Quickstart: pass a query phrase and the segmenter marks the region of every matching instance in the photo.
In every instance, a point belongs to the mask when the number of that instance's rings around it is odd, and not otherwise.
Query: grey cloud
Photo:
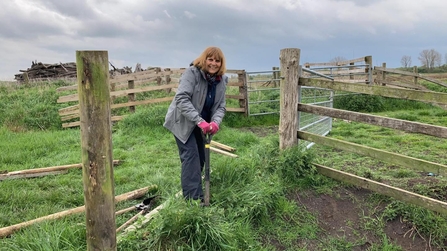
[[[279,64],[278,60],[280,49],[288,47],[300,48],[303,62],[325,62],[337,56],[351,58],[372,55],[375,63],[380,64],[386,60],[390,67],[399,67],[402,55],[412,55],[414,62],[420,50],[434,48],[444,55],[447,51],[446,45],[447,33],[440,32],[440,27],[447,25],[447,17],[441,13],[446,0],[428,0],[421,6],[417,0],[390,0],[384,1],[342,0],[260,0],[256,1],[238,0],[203,1],[199,0],[180,1],[168,0],[141,1],[137,0],[91,0],[87,1],[37,0],[22,0],[24,6],[17,7],[14,1],[8,1],[0,11],[0,22],[7,25],[0,26],[0,38],[9,42],[0,44],[0,49],[16,65],[36,59],[34,55],[55,55],[73,60],[74,51],[81,49],[100,49],[109,50],[109,58],[121,66],[133,66],[138,62],[144,66],[184,67],[208,45],[220,46],[226,54],[230,68],[243,68],[249,70],[265,70]],[[8,48],[1,47],[13,44],[19,40],[23,53],[19,58],[9,54]],[[43,11],[30,15],[25,11],[32,5],[40,7]],[[0,72],[0,78],[13,74]],[[64,59],[54,57],[53,63]]]

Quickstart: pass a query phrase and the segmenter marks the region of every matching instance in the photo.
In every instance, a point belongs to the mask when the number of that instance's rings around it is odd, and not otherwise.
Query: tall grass
[[[398,170],[377,161],[315,145],[309,152],[297,146],[280,152],[277,132],[266,130],[261,138],[243,127],[270,127],[278,125],[279,115],[248,117],[235,113],[227,113],[220,131],[213,139],[236,148],[237,159],[213,153],[211,159],[211,207],[204,208],[174,196],[180,189],[180,162],[174,137],[162,127],[168,104],[159,104],[138,107],[137,111],[112,126],[113,158],[122,162],[114,168],[115,194],[119,194],[154,184],[159,188],[149,193],[161,195],[159,203],[166,202],[164,209],[142,228],[125,236],[118,244],[118,250],[203,250],[205,246],[209,250],[307,250],[296,243],[315,242],[329,250],[347,250],[355,245],[340,238],[320,239],[321,231],[316,215],[288,198],[288,193],[309,189],[322,193],[328,193],[341,184],[318,174],[310,163],[316,162],[357,174],[401,184],[420,175],[408,170]],[[55,103],[59,95],[54,89],[65,84],[60,82],[29,86],[0,86],[0,98],[9,102],[2,102],[0,112],[0,171],[11,171],[50,166],[80,163],[80,128],[62,129],[56,111],[65,105]],[[0,182],[0,228],[83,205],[82,172],[78,169],[72,169],[66,174],[30,179],[5,180]],[[380,148],[393,150],[429,160],[445,157],[446,142],[432,137],[408,135],[393,130],[359,124],[336,121],[330,136]],[[8,238],[0,239],[0,250],[86,250],[84,214],[78,214],[59,220],[45,222],[24,228]],[[416,224],[423,233],[433,233],[433,242],[440,245],[446,237],[444,217],[418,209],[414,210],[404,204],[392,203],[381,213],[383,221],[402,216]],[[445,111],[428,106],[386,99],[385,106],[413,108],[402,111],[384,111],[377,114],[435,124],[445,124]],[[389,243],[386,237],[379,243],[374,243],[374,250],[400,250],[394,245]],[[121,225],[137,212],[130,212],[116,217],[116,226]],[[117,203],[116,210],[132,206],[142,201],[136,200]],[[417,191],[429,195],[432,187],[419,186]],[[410,150],[409,143],[414,143],[419,150]]]

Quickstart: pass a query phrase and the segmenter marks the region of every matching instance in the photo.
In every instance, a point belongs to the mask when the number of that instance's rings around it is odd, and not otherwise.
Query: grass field
[[[309,151],[303,151],[298,147],[278,152],[278,131],[266,129],[278,126],[278,116],[272,115],[246,118],[237,114],[227,114],[219,132],[213,140],[236,148],[237,159],[212,152],[211,169],[211,182],[212,206],[207,208],[198,207],[174,196],[180,189],[180,165],[174,137],[161,126],[168,106],[164,104],[144,107],[113,126],[113,158],[122,162],[114,168],[115,195],[156,184],[157,188],[146,195],[160,195],[157,204],[166,203],[166,207],[146,226],[119,239],[118,250],[350,250],[363,240],[352,241],[345,238],[325,235],[317,215],[290,198],[291,194],[310,190],[318,194],[328,194],[340,187],[350,187],[319,175],[310,163],[318,163],[368,178],[384,182],[445,201],[446,182],[445,177],[433,176],[389,165],[376,160],[316,145]],[[8,172],[28,169],[80,163],[80,128],[61,129],[57,111],[61,107],[56,102],[59,94],[55,90],[61,83],[47,84],[25,87],[0,86],[0,98],[5,101],[0,104],[0,172]],[[28,179],[0,180],[0,228],[5,227],[83,205],[82,173],[80,169],[71,169],[65,174]],[[335,121],[329,136],[446,165],[446,139],[411,134],[353,122]],[[379,237],[370,245],[368,250],[404,250],[386,236],[382,228],[388,220],[401,219],[412,223],[422,236],[429,237],[432,247],[445,248],[447,237],[447,217],[420,208],[379,196],[372,196],[365,207],[375,207],[380,203],[386,202],[384,209],[362,221],[361,228]],[[0,250],[86,250],[85,215],[81,213],[28,226],[5,238],[0,238]],[[447,112],[437,107],[406,105],[407,109],[381,112],[376,114],[445,126]],[[134,215],[135,211],[116,216],[117,228]],[[142,200],[132,200],[116,204],[116,211],[138,204]]]

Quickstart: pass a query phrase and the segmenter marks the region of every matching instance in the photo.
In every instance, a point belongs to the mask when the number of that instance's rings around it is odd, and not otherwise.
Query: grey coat
[[[194,128],[201,119],[200,115],[207,95],[207,86],[208,84],[204,72],[193,65],[185,70],[181,77],[178,89],[175,96],[168,109],[163,126],[173,133],[178,139],[184,143],[187,141]],[[220,83],[217,84],[216,89],[215,101],[211,109],[212,116],[211,120],[219,124],[222,122],[226,109],[225,92],[228,81],[228,77],[224,75]]]

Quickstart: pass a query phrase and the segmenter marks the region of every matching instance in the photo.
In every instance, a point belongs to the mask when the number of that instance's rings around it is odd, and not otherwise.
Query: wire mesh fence
[[[279,70],[273,70],[269,71],[247,72],[248,110],[248,116],[257,116],[271,114],[279,114],[280,110],[280,91],[279,82],[280,84]],[[304,131],[320,135],[325,135],[329,133],[332,127],[332,118],[309,113],[299,112],[299,124],[297,130]],[[328,107],[332,108],[334,92],[331,90],[313,87],[301,86],[300,89],[300,97],[299,102],[302,103]],[[302,144],[306,147],[309,148],[314,144],[311,142],[300,140],[300,144]]]

